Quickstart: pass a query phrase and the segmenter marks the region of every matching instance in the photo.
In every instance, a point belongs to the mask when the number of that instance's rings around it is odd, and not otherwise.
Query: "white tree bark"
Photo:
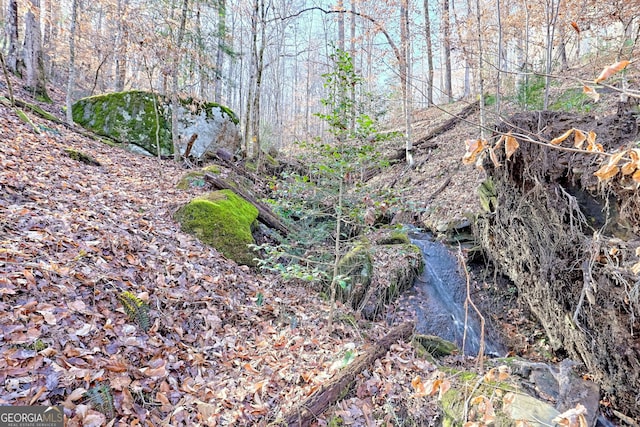
[[[72,9],[69,36],[69,57],[68,80],[66,98],[66,119],[68,124],[73,124],[72,109],[72,98],[74,86],[75,70],[75,39],[77,22],[78,8],[78,4],[79,0],[72,0]]]
[[[25,18],[24,58],[26,74],[26,86],[36,95],[48,99],[46,87],[46,81],[44,61],[42,47],[42,40],[40,26],[40,0],[30,0],[31,6],[27,12]]]

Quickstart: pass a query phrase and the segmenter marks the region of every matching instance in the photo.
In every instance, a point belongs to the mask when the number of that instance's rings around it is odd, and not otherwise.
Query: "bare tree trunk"
[[[172,75],[171,103],[172,107],[172,140],[174,152],[174,160],[179,161],[181,157],[180,148],[178,129],[178,116],[179,112],[178,89],[178,78],[181,61],[180,55],[186,24],[186,18],[188,10],[188,0],[183,0],[181,20],[176,42],[174,56]]]
[[[444,76],[444,95],[448,98],[448,102],[453,102],[452,81],[451,58],[450,21],[449,6],[449,0],[443,0],[442,4],[443,6],[442,24],[443,40],[443,50],[445,71]]]
[[[38,96],[48,101],[50,99],[47,94],[45,68],[42,47],[42,40],[40,26],[40,0],[30,0],[31,6],[27,12],[25,18],[25,27],[24,56],[26,75],[26,85],[28,89]]]
[[[266,9],[264,0],[260,0],[260,44],[256,46],[255,51],[257,55],[256,62],[256,71],[255,90],[253,102],[253,123],[252,128],[254,132],[253,138],[254,142],[254,153],[258,170],[259,170],[262,161],[261,130],[261,91],[264,63],[264,52],[266,45]]]
[[[400,25],[401,47],[400,76],[403,95],[403,103],[405,118],[405,159],[408,166],[412,167],[414,163],[412,152],[412,103],[410,65],[411,61],[410,57],[411,51],[409,20],[409,0],[402,0],[400,6]]]
[[[224,56],[224,51],[226,43],[226,0],[218,0],[218,45],[216,57],[215,76],[215,89],[214,98],[215,102],[221,103],[222,85],[222,72]]]
[[[555,31],[561,0],[545,0],[545,13],[546,35],[546,54],[545,63],[546,61],[545,80],[544,109],[547,110],[549,105],[549,94],[551,79],[553,52],[553,46],[555,35]]]
[[[480,0],[476,0],[477,16],[478,45],[479,81],[480,103],[479,101],[480,115],[480,122],[479,126],[480,132],[480,137],[483,141],[485,138],[485,108],[484,89],[483,66],[483,51],[482,34],[483,34],[481,22],[481,11]]]
[[[529,49],[530,29],[529,31],[530,16],[528,0],[523,0],[524,4],[525,16],[525,21],[524,54],[523,70],[524,72],[524,87],[527,88],[529,84]],[[526,100],[525,96],[525,109],[527,109]]]
[[[434,73],[433,53],[431,35],[431,28],[429,6],[429,0],[424,0],[424,7],[425,29],[426,46],[427,50],[428,73],[427,86],[427,100],[428,106],[433,106],[433,95]]]
[[[567,54],[566,49],[566,37],[565,32],[560,26],[559,31],[560,40],[559,45],[559,52],[561,67],[561,71],[567,71],[569,68]]]
[[[69,57],[68,80],[66,98],[66,120],[69,125],[73,124],[72,109],[72,98],[74,86],[75,68],[75,42],[78,8],[78,4],[79,0],[73,0],[72,5],[71,18],[69,34]]]
[[[338,49],[345,51],[345,25],[344,14],[340,13],[338,16]],[[344,11],[344,5],[343,0],[338,0],[336,6],[336,10],[340,11]]]
[[[201,7],[201,4],[199,1],[197,5],[195,25],[196,27],[196,34],[197,64],[199,77],[198,88],[198,97],[201,99],[206,99],[206,91],[208,84],[207,68],[205,65],[205,46],[202,34]]]
[[[498,115],[500,114],[501,96],[501,76],[503,64],[503,55],[504,50],[503,41],[503,31],[501,15],[501,0],[496,0],[497,13],[498,35],[498,49],[497,62],[496,85],[496,111]]]
[[[356,6],[356,0],[351,0],[351,8],[350,31],[351,31],[350,38],[350,54],[353,61],[354,67],[356,63],[356,55],[357,51],[356,46],[356,15],[357,11]],[[356,89],[354,85],[351,89],[351,100],[352,108],[350,120],[350,127],[351,131],[355,130],[356,120],[355,121],[356,113],[355,109],[356,101]]]
[[[129,0],[118,0],[117,5],[117,15],[116,19],[118,20],[115,47],[115,91],[120,92],[124,90],[126,77],[127,55],[128,22],[123,17],[129,4]]]
[[[8,42],[8,52],[6,60],[7,66],[12,73],[17,75],[19,74],[18,65],[18,9],[17,0],[9,0],[7,15],[7,20],[5,29]]]

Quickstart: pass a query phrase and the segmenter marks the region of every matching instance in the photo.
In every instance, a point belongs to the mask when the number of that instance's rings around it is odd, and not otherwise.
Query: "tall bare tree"
[[[429,0],[424,0],[423,4],[424,12],[425,25],[425,29],[426,51],[428,68],[427,81],[427,100],[428,106],[433,105],[433,96],[434,74],[434,67],[431,28],[431,21],[429,7]]]
[[[338,48],[344,51],[345,49],[345,24],[344,13],[338,13]],[[337,3],[335,7],[337,11],[344,11],[344,0],[337,0]]]
[[[9,0],[7,14],[7,18],[5,30],[8,46],[8,52],[6,60],[8,69],[14,74],[19,74],[18,65],[18,7],[17,0]]]
[[[73,124],[72,107],[72,99],[75,82],[75,56],[76,58],[75,40],[76,34],[79,0],[72,0],[72,7],[70,20],[69,37],[69,55],[68,76],[68,80],[66,96],[66,119],[68,124]]]
[[[34,94],[47,100],[49,99],[46,87],[46,78],[44,60],[42,48],[42,39],[40,27],[40,0],[29,0],[30,6],[25,16],[25,34],[23,58],[24,58],[26,75],[26,85]]]
[[[560,6],[562,0],[545,0],[544,5],[544,15],[546,31],[545,62],[545,81],[544,104],[544,110],[548,109],[549,103],[549,93],[551,81],[554,40],[555,38],[556,24],[558,20]]]
[[[128,25],[129,25],[127,16],[128,12],[129,0],[117,0],[117,12],[116,19],[117,25],[115,43],[115,90],[119,92],[124,90],[126,78],[127,62]]]
[[[172,109],[172,138],[174,153],[174,160],[179,161],[181,157],[179,136],[178,131],[178,117],[179,111],[178,88],[178,82],[181,63],[181,50],[183,42],[188,11],[188,0],[183,0],[182,5],[182,9],[179,27],[176,41],[173,61],[172,76],[171,101]]]
[[[401,0],[400,7],[400,25],[401,51],[400,72],[400,76],[402,88],[403,101],[405,124],[405,157],[407,164],[411,167],[414,163],[412,152],[412,109],[411,66],[411,47],[410,32],[409,9],[409,0]]]
[[[444,94],[449,102],[453,101],[452,80],[451,57],[451,41],[449,4],[449,0],[442,0],[442,22],[443,48],[443,58],[445,70],[444,77]]]
[[[215,86],[214,101],[220,103],[221,101],[222,95],[222,71],[225,52],[227,48],[226,43],[227,30],[226,29],[226,0],[218,0],[217,6],[218,10],[218,32],[217,30],[218,43],[216,55],[215,76]]]

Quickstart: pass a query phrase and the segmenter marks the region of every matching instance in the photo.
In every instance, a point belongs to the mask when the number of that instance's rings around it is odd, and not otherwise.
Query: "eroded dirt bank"
[[[599,383],[605,400],[611,403],[611,408],[638,419],[640,411],[637,401],[640,388],[640,281],[630,268],[639,261],[636,250],[640,245],[640,192],[630,178],[617,176],[605,184],[599,184],[593,173],[601,166],[602,156],[563,151],[519,139],[520,147],[510,160],[506,161],[502,152],[499,156],[503,166],[497,169],[489,162],[485,163],[492,194],[490,211],[478,218],[474,231],[487,254],[517,286],[520,298],[527,303],[545,329],[551,345],[559,356],[566,356],[585,364],[585,371]],[[553,112],[519,113],[497,127],[498,132],[511,132],[546,142],[572,128],[596,132],[598,141],[608,153],[620,147],[636,146],[638,131],[635,115],[623,112],[602,118]],[[563,145],[571,147],[572,139]]]

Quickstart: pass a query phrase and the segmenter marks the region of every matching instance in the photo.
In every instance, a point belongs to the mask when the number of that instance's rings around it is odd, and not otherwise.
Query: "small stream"
[[[465,311],[464,304],[466,293],[466,279],[461,273],[456,257],[443,243],[434,241],[430,234],[413,231],[409,234],[413,244],[421,248],[425,263],[424,273],[417,279],[413,288],[404,295],[416,313],[417,332],[423,334],[436,335],[455,343],[462,349],[463,339],[465,328]],[[464,353],[468,355],[477,355],[480,342],[480,325],[479,318],[470,306],[467,323]],[[505,350],[485,327],[485,354],[504,355]]]

